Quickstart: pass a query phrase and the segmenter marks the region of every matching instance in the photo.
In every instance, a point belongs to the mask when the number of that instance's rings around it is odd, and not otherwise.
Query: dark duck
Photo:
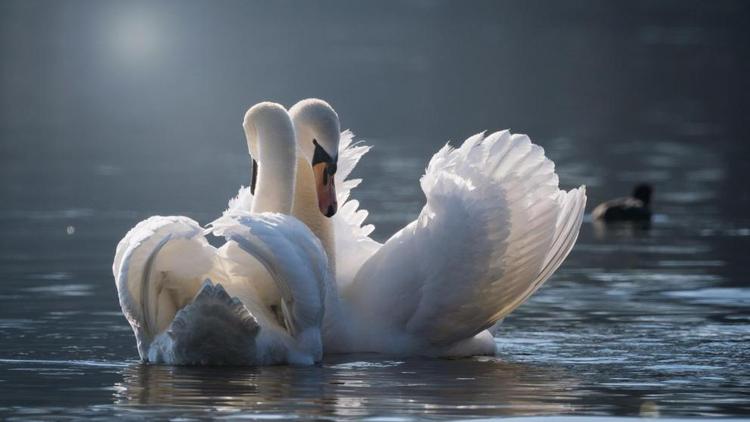
[[[595,221],[612,222],[625,222],[629,221],[640,222],[647,222],[651,220],[652,214],[650,207],[650,202],[653,189],[649,184],[640,184],[635,187],[631,197],[616,198],[599,204],[592,212],[592,216]]]

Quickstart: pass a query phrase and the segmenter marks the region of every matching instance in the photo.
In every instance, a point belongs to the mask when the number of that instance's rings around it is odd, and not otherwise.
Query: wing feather
[[[351,190],[360,184],[361,179],[347,179],[361,158],[372,148],[359,142],[353,143],[354,135],[351,131],[347,130],[341,133],[339,144],[338,169],[336,176],[336,185],[337,199],[340,206],[338,211],[332,218],[335,241],[337,281],[338,285],[346,285],[350,283],[361,266],[382,245],[369,237],[375,226],[364,223],[368,215],[368,210],[360,209],[360,201],[349,199]]]
[[[240,249],[260,262],[276,282],[282,297],[289,308],[291,320],[305,323],[309,326],[319,326],[322,320],[324,311],[324,297],[327,284],[332,282],[328,267],[326,254],[318,238],[301,222],[294,217],[275,213],[250,214],[246,213],[231,213],[212,222],[210,230],[216,235],[224,237],[228,242],[235,243]]]
[[[354,134],[349,130],[345,130],[340,134],[337,170],[335,181],[339,210],[331,219],[333,224],[335,236],[337,269],[337,275],[336,279],[338,283],[347,284],[352,280],[356,272],[361,266],[381,245],[369,237],[375,226],[364,223],[368,215],[368,210],[360,209],[359,201],[350,199],[351,191],[361,183],[362,179],[347,179],[360,160],[371,148],[361,142],[354,142]],[[241,187],[236,197],[230,200],[224,215],[229,217],[251,211],[252,207],[253,196],[249,187]]]
[[[449,344],[472,336],[491,326],[526,300],[559,266],[572,248],[579,230],[585,202],[585,190],[581,188],[566,192],[559,190],[553,163],[545,157],[543,148],[533,144],[526,135],[511,135],[507,130],[486,136],[482,133],[470,137],[457,149],[445,146],[433,156],[420,182],[427,201],[417,220],[392,237],[363,266],[350,289],[345,292],[358,309],[372,317],[376,312],[407,332],[425,339],[434,344]]]
[[[113,268],[121,309],[134,330],[138,343],[138,349],[142,358],[147,357],[149,344],[160,333],[167,329],[177,311],[192,300],[204,280],[212,275],[215,268],[214,249],[203,236],[203,229],[191,218],[176,216],[155,216],[142,221],[129,231],[117,246]]]

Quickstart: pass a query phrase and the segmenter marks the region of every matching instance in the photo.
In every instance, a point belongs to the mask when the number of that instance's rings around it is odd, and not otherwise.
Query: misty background
[[[588,171],[560,178],[564,187],[587,183],[591,202],[628,193],[633,182],[616,176],[603,161],[612,149],[633,144],[645,145],[632,161],[620,164],[638,173],[650,158],[647,144],[666,139],[676,144],[700,144],[708,149],[724,182],[713,196],[723,216],[747,216],[749,200],[743,181],[748,154],[745,125],[750,99],[749,5],[739,1],[544,2],[479,1],[470,3],[442,1],[385,2],[287,1],[244,2],[146,1],[1,1],[0,10],[0,212],[59,209],[142,210],[147,213],[218,213],[240,185],[249,183],[249,165],[240,122],[245,109],[262,100],[273,100],[289,107],[302,98],[319,97],[328,100],[339,112],[343,126],[376,147],[361,165],[366,170],[388,150],[394,163],[402,156],[423,161],[405,180],[411,180],[407,194],[416,198],[406,214],[415,216],[421,205],[417,178],[433,153],[446,141],[459,142],[477,131],[508,128],[529,135],[557,161],[555,144],[563,155],[570,152]],[[365,207],[368,189],[389,187],[364,182]],[[377,231],[378,238],[386,237],[401,225],[394,223],[387,232]]]
[[[750,191],[746,183],[750,149],[747,126],[750,96],[750,1],[286,1],[161,1],[0,0],[0,416],[41,419],[250,416],[357,419],[368,416],[459,418],[559,414],[718,417],[750,414],[750,291],[747,252],[750,248]],[[333,357],[314,367],[203,369],[141,365],[131,329],[120,310],[111,269],[116,244],[134,224],[152,215],[187,215],[204,225],[219,216],[239,187],[250,182],[250,163],[241,124],[246,109],[267,99],[289,106],[306,97],[324,98],[338,111],[342,125],[373,147],[352,174],[365,180],[352,194],[370,214],[376,240],[384,240],[415,217],[425,202],[418,181],[431,156],[449,140],[454,146],[478,131],[505,129],[528,134],[555,163],[562,189],[587,184],[588,212],[600,201],[628,194],[636,183],[649,182],[655,187],[651,230],[605,229],[585,220],[573,252],[540,291],[505,319],[496,336],[497,356],[457,360],[390,360],[369,356]]]

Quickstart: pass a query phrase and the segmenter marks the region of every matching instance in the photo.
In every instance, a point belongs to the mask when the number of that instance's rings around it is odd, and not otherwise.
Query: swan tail
[[[134,331],[140,356],[145,360],[150,346],[154,339],[168,327],[177,311],[192,300],[199,288],[205,276],[210,274],[214,265],[212,249],[203,236],[203,229],[193,220],[186,217],[174,216],[167,217],[155,216],[136,224],[118,244],[113,265],[113,272],[122,311]]]
[[[256,342],[260,327],[256,319],[239,299],[231,297],[220,284],[213,284],[207,279],[193,301],[178,311],[161,342],[150,350],[149,361],[181,365],[253,365],[258,363],[257,357]]]

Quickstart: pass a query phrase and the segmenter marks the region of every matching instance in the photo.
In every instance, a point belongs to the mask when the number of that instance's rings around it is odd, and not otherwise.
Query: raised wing
[[[479,134],[467,139],[458,150],[445,146],[433,157],[421,182],[427,201],[418,218],[388,240],[366,263],[344,295],[369,318],[385,320],[387,325],[439,345],[446,345],[474,335],[491,326],[526,300],[558,268],[574,244],[580,227],[586,199],[583,187],[566,192],[559,190],[553,162],[545,157],[543,149],[531,143],[528,137],[503,131],[487,136]]]
[[[178,310],[192,301],[206,278],[216,278],[215,250],[204,238],[202,228],[193,219],[177,216],[154,216],[137,224],[118,244],[113,265],[113,273],[116,282],[120,304],[123,312],[134,330],[140,356],[147,359],[149,346],[156,336],[168,328]]]
[[[226,215],[239,212],[250,212],[252,209],[253,196],[250,186],[241,186],[239,190],[237,195],[228,202],[228,206],[223,214]]]
[[[368,210],[360,209],[358,200],[349,199],[351,191],[361,183],[362,179],[347,179],[361,158],[369,151],[371,147],[357,143],[353,143],[353,133],[347,129],[340,135],[337,177],[335,180],[338,204],[341,204],[337,213],[332,217],[335,240],[337,281],[338,285],[346,285],[350,283],[365,261],[380,248],[381,244],[373,240],[369,236],[374,229],[372,224],[363,225],[368,214]]]

